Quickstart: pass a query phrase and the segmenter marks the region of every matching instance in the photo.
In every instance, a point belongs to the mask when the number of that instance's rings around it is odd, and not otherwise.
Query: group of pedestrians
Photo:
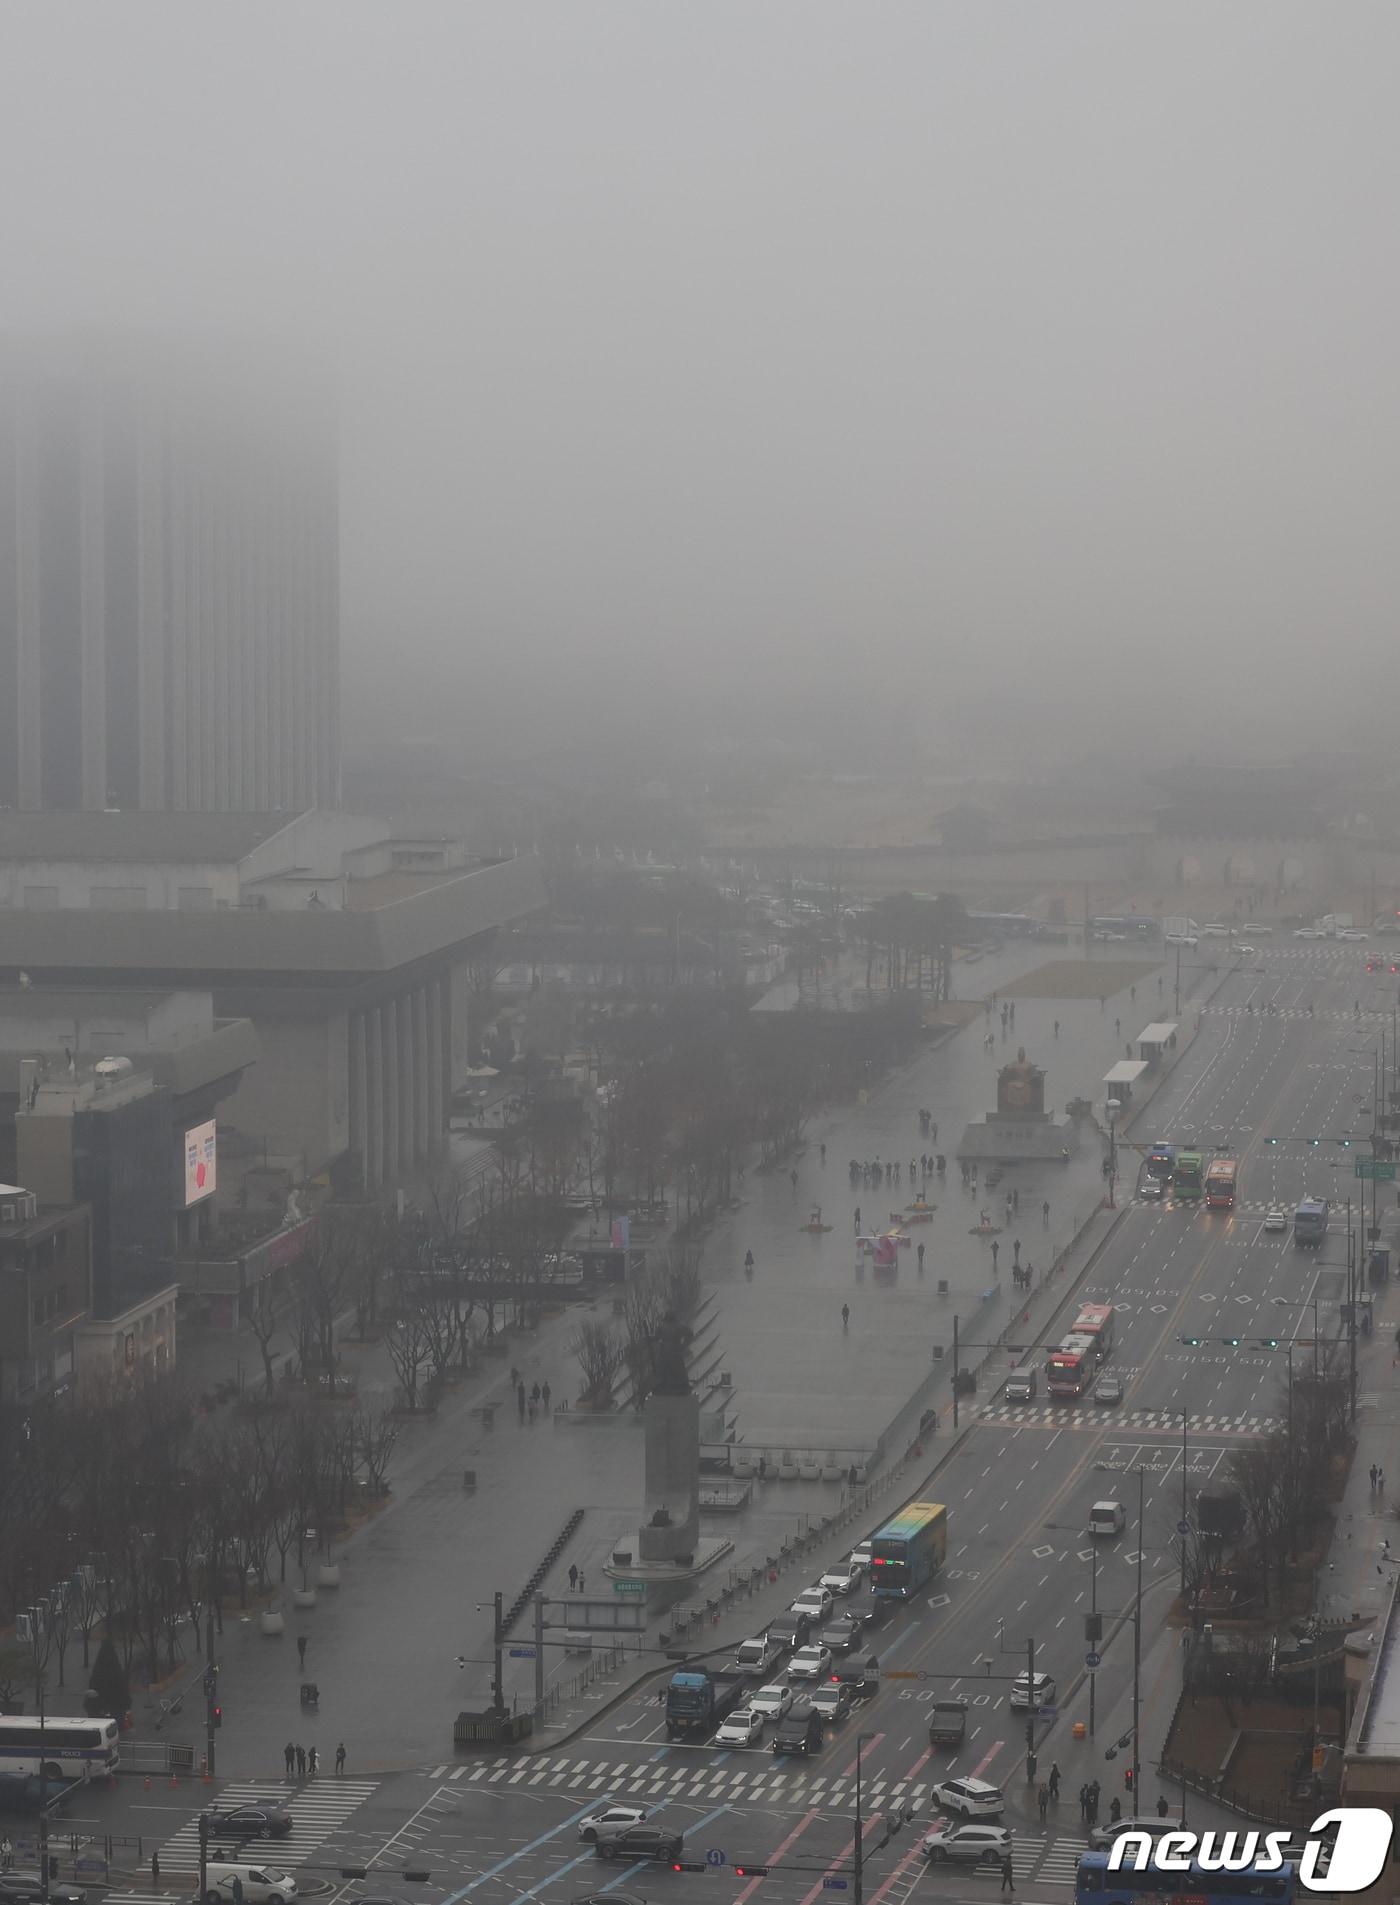
[[[582,1594],[585,1588],[585,1574],[576,1564],[571,1564],[568,1573],[571,1592],[572,1591]]]
[[[547,1416],[550,1410],[552,1391],[549,1383],[536,1380],[528,1393],[522,1373],[513,1366],[509,1375],[516,1394],[519,1420],[523,1423],[528,1419],[532,1423],[541,1412]]]
[[[314,1745],[309,1748],[288,1741],[284,1748],[284,1758],[286,1777],[289,1781],[294,1777],[299,1780],[316,1777],[319,1769],[318,1749]],[[335,1773],[338,1777],[344,1773],[346,1761],[346,1748],[342,1741],[337,1746],[335,1754]]]
[[[1383,1468],[1374,1463],[1370,1466],[1369,1475],[1371,1492],[1377,1494],[1383,1492],[1384,1486],[1384,1475]]]

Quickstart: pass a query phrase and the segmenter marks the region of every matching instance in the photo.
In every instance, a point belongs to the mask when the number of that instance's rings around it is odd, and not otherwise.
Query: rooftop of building
[[[300,818],[298,812],[245,813],[126,811],[4,811],[0,811],[0,860],[94,864],[146,862],[233,864]]]

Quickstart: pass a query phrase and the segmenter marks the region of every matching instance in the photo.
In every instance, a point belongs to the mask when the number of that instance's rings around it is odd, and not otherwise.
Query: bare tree
[[[610,1406],[614,1382],[623,1359],[623,1346],[611,1324],[598,1319],[585,1319],[573,1333],[569,1341],[569,1348],[578,1361],[582,1378],[581,1403],[586,1407],[601,1409]]]

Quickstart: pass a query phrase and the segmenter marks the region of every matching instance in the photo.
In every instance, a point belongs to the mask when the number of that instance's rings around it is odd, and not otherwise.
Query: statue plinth
[[[695,1554],[699,1536],[699,1502],[700,1402],[693,1393],[678,1394],[653,1392],[644,1403],[645,1459],[644,1518],[638,1533],[639,1560],[650,1565],[676,1561]],[[668,1520],[655,1526],[653,1517],[663,1509]]]
[[[1078,1140],[1072,1122],[1056,1120],[1045,1107],[1045,1071],[1027,1059],[1024,1048],[1019,1048],[1016,1059],[1001,1067],[997,1080],[997,1109],[985,1115],[984,1121],[967,1126],[955,1154],[960,1163],[991,1163],[1046,1162],[1067,1159]]]

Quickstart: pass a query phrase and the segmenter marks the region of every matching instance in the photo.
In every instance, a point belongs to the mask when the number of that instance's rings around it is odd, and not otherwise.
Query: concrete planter
[[[260,1631],[265,1636],[280,1636],[285,1630],[285,1622],[283,1612],[279,1607],[262,1611],[260,1618]]]
[[[337,1589],[341,1583],[340,1565],[332,1562],[324,1562],[319,1565],[317,1576],[317,1587],[324,1589]]]
[[[821,1468],[821,1479],[826,1482],[839,1482],[844,1478],[846,1471],[840,1464],[828,1463]]]
[[[821,1464],[812,1460],[804,1460],[799,1467],[800,1480],[809,1481],[815,1481],[821,1479]]]
[[[294,1605],[297,1609],[309,1609],[315,1607],[317,1596],[317,1590],[312,1587],[295,1589],[293,1597]]]
[[[732,1473],[736,1479],[751,1479],[755,1473],[755,1463],[748,1457],[736,1457],[732,1465]]]
[[[791,1457],[786,1457],[778,1464],[778,1480],[793,1480],[798,1478],[799,1471],[797,1463]]]

